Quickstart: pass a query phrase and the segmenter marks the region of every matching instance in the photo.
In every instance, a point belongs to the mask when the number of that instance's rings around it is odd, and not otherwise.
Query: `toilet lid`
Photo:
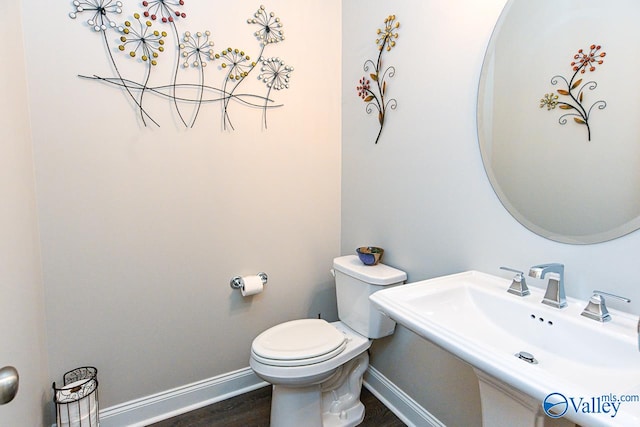
[[[262,363],[278,366],[299,366],[322,362],[336,356],[344,350],[347,340],[345,335],[323,319],[300,319],[279,324],[265,331],[256,337],[252,345],[253,356]]]

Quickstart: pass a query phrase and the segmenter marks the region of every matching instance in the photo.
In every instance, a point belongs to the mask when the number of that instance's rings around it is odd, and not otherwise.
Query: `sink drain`
[[[534,357],[533,355],[529,353],[524,351],[521,351],[517,353],[516,352],[515,356],[524,361],[531,364],[537,364],[538,362]]]

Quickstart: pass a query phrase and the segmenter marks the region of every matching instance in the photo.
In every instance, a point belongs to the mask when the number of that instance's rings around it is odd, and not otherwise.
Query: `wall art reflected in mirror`
[[[593,0],[574,1],[568,0],[509,0],[497,23],[487,49],[480,80],[478,99],[478,134],[483,162],[491,184],[505,208],[528,229],[549,239],[564,243],[585,244],[607,241],[640,229],[640,80],[637,76],[639,61],[634,53],[640,45],[640,3],[633,0],[621,0],[610,3]]]

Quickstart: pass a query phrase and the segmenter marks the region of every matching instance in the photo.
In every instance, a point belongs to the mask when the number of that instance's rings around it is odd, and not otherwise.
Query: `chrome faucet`
[[[595,290],[587,305],[582,312],[581,315],[600,322],[606,322],[612,319],[606,306],[605,296],[619,299],[630,304],[631,300],[625,297],[601,291]],[[640,327],[640,320],[639,322],[639,329]],[[640,335],[640,328],[639,333]]]
[[[567,304],[564,287],[564,265],[557,263],[549,263],[534,266],[530,268],[529,276],[542,279],[549,273],[549,278],[546,291],[542,303],[557,308],[563,308],[567,306]]]

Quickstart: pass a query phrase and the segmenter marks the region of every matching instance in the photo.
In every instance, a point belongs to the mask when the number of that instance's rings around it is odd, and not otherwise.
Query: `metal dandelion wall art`
[[[387,111],[396,109],[398,102],[394,99],[386,99],[387,85],[387,79],[393,77],[396,71],[394,67],[390,66],[383,70],[383,64],[382,59],[383,53],[391,51],[396,45],[400,24],[396,19],[396,15],[389,15],[384,21],[384,27],[377,30],[377,37],[376,42],[379,52],[376,63],[371,60],[364,61],[364,73],[369,72],[369,76],[364,76],[360,79],[356,88],[358,96],[367,104],[366,108],[366,112],[370,114],[377,110],[379,129],[375,142],[376,145],[380,138],[385,122]]]
[[[107,30],[116,28],[119,32],[123,27],[117,27],[117,23],[110,18],[114,15],[118,15],[123,13],[123,3],[119,1],[107,0],[88,0],[82,1],[76,0],[72,2],[75,10],[69,13],[69,17],[74,20],[82,15],[88,15],[87,24],[91,29],[100,34],[112,65],[116,73],[117,77],[110,80],[110,82],[122,87],[133,101],[139,108],[142,115],[142,121],[146,125],[145,117],[152,121],[154,124],[159,125],[146,112],[139,103],[128,84],[120,72],[116,61],[113,55],[107,34]]]
[[[187,31],[184,35],[182,43],[178,44],[181,52],[181,57],[183,68],[187,69],[191,67],[198,70],[199,78],[199,83],[197,89],[198,95],[196,103],[196,110],[192,121],[190,127],[194,125],[201,107],[205,90],[205,68],[208,62],[215,58],[213,49],[214,43],[210,38],[210,31],[201,32],[197,32],[193,35]],[[174,102],[177,108],[176,100],[174,97]],[[184,122],[182,115],[180,116]]]
[[[286,65],[284,61],[276,57],[264,59],[262,61],[261,74],[257,77],[265,83],[268,89],[265,101],[265,107],[263,110],[263,119],[264,127],[267,128],[266,111],[267,111],[266,104],[272,90],[280,90],[289,88],[289,80],[293,67]]]
[[[169,27],[172,37],[176,44],[180,44],[180,40],[179,31],[176,25],[176,20],[187,17],[186,13],[181,10],[181,7],[185,5],[184,0],[155,0],[149,1],[145,0],[141,2],[144,9],[143,14],[145,17]],[[175,61],[175,65],[173,69],[171,89],[171,96],[175,110],[183,125],[188,126],[177,101],[176,90],[177,77],[180,61]]]
[[[150,20],[141,21],[141,16],[137,13],[133,14],[137,24],[125,20],[124,27],[119,28],[123,34],[120,38],[121,44],[117,47],[121,51],[125,51],[129,48],[128,55],[132,58],[139,57],[146,65],[146,73],[140,89],[137,104],[139,106],[141,119],[144,121],[143,97],[147,88],[148,83],[151,76],[151,69],[157,65],[157,60],[159,53],[164,51],[164,38],[168,33],[150,29],[153,25]]]
[[[81,14],[87,14],[88,18],[86,21],[90,28],[96,31],[106,31],[107,29],[116,27],[116,22],[111,20],[110,16],[114,14],[121,14],[123,5],[121,1],[106,0],[97,0],[83,1],[75,0],[73,3],[75,10],[69,13],[70,18],[75,19]]]
[[[150,123],[160,126],[147,109],[150,102],[143,102],[150,96],[170,101],[182,126],[193,127],[206,104],[220,104],[222,111],[221,123],[223,129],[234,129],[230,112],[232,102],[240,107],[263,109],[262,126],[266,129],[267,110],[283,107],[271,98],[273,91],[288,88],[293,68],[277,57],[263,57],[265,50],[284,40],[283,26],[279,18],[261,5],[246,23],[258,27],[254,34],[258,42],[257,55],[252,55],[246,50],[228,47],[217,51],[210,31],[180,31],[177,25],[187,18],[184,0],[146,0],[141,2],[142,11],[133,13],[119,26],[116,17],[123,14],[124,2],[112,0],[74,0],[73,4],[74,10],[68,14],[71,19],[86,17],[86,23],[93,32],[101,35],[115,76],[79,75],[84,79],[101,82],[124,91],[136,106],[144,127]],[[108,35],[113,31],[119,32],[116,43],[117,49],[144,66],[144,75],[141,80],[124,76],[119,65],[123,57],[113,54],[112,39]],[[266,85],[266,93],[262,95],[245,91],[239,94],[238,89],[250,76]],[[171,79],[167,84],[153,85],[152,71],[163,66],[172,67]],[[212,73],[219,73],[220,87],[210,84]],[[195,78],[196,82],[181,81],[188,77]],[[217,67],[207,66],[214,63]]]

